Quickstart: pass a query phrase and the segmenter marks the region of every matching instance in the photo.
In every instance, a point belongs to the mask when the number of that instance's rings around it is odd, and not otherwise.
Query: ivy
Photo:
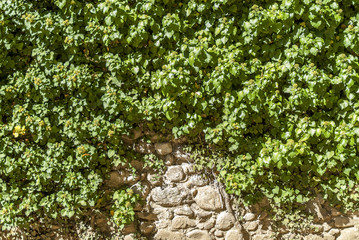
[[[200,163],[216,167],[229,192],[241,196],[249,203],[265,196],[277,203],[303,203],[319,193],[337,203],[352,207],[357,199],[357,182],[359,178],[358,154],[359,112],[358,95],[358,3],[347,0],[258,0],[254,1],[214,0],[201,1],[145,0],[138,1],[126,0],[49,0],[43,1],[8,0],[0,2],[0,170],[1,179],[0,210],[0,224],[7,229],[15,225],[26,225],[34,216],[73,217],[94,206],[103,193],[102,186],[106,174],[114,164],[125,162],[132,154],[126,147],[121,137],[140,125],[146,129],[178,138],[185,135],[195,143],[203,134],[204,149],[211,146],[211,154],[217,151],[221,155]],[[116,197],[116,208],[136,200]],[[116,221],[121,226],[120,219],[130,220],[114,210]],[[128,192],[115,192],[124,197]]]

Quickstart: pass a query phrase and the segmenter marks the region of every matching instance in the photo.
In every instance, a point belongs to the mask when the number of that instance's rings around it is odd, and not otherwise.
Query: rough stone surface
[[[181,166],[173,166],[169,167],[165,175],[166,179],[171,182],[177,182],[181,181],[184,177],[184,173]]]
[[[314,214],[314,222],[310,224],[308,229],[294,233],[285,227],[278,229],[274,228],[266,210],[270,202],[265,198],[259,203],[246,207],[236,205],[234,199],[230,197],[230,205],[237,216],[241,216],[239,222],[225,209],[224,198],[216,187],[211,184],[214,180],[211,176],[195,171],[187,153],[183,152],[178,142],[172,141],[167,143],[147,144],[139,139],[138,145],[132,138],[127,142],[137,151],[143,153],[156,153],[167,164],[167,171],[163,175],[147,168],[143,169],[143,162],[135,160],[131,161],[132,166],[138,171],[134,176],[129,170],[129,164],[114,167],[109,174],[110,178],[106,181],[107,187],[114,188],[120,187],[126,184],[130,185],[134,192],[140,195],[146,200],[145,204],[137,204],[134,208],[136,220],[136,224],[127,225],[124,230],[126,240],[131,240],[140,235],[157,240],[189,240],[193,239],[216,240],[276,240],[275,230],[280,232],[280,239],[289,240],[359,240],[359,211],[352,213],[341,213],[334,208],[320,196],[306,204],[308,212]],[[113,231],[106,218],[96,216],[92,221],[93,226],[104,232]],[[164,135],[159,137],[155,140],[165,139]],[[141,184],[136,183],[139,179],[143,180]]]
[[[336,227],[341,228],[354,226],[353,220],[352,222],[351,219],[347,217],[341,216],[334,218],[335,226]]]
[[[211,240],[211,238],[208,232],[209,231],[201,230],[194,230],[192,231],[187,233],[186,236],[187,236],[189,240]]]
[[[151,191],[151,195],[153,200],[160,205],[167,206],[174,206],[179,205],[186,196],[186,193],[182,191],[179,191],[179,189],[175,187],[169,187],[162,189],[160,187],[156,187]]]
[[[196,216],[202,219],[206,218],[212,215],[212,213],[208,211],[204,210],[201,208],[200,208],[198,204],[195,203],[191,205],[191,208],[194,212]]]
[[[252,237],[254,238],[251,240],[274,240],[273,237],[269,236],[271,235],[265,234],[259,234]]]
[[[140,230],[142,234],[147,235],[154,231],[155,227],[152,223],[146,222],[142,222],[140,225]]]
[[[204,186],[208,184],[208,180],[199,175],[192,175],[189,179],[189,181],[187,181],[191,184],[189,185],[196,186]]]
[[[245,221],[250,221],[255,220],[256,215],[252,213],[246,213],[243,218]]]
[[[348,228],[341,230],[341,233],[337,239],[338,240],[358,240],[359,238],[359,232],[357,228],[353,227],[349,228]]]
[[[323,240],[323,238],[322,237],[318,235],[311,234],[306,236],[305,236],[304,240]]]
[[[185,239],[185,235],[182,233],[178,232],[174,232],[166,230],[160,229],[157,233],[154,238],[156,240],[183,240]]]
[[[156,143],[155,146],[156,153],[160,155],[166,155],[171,153],[172,151],[172,144],[170,143]]]
[[[197,225],[199,229],[209,230],[214,228],[215,224],[215,218],[210,218],[210,219],[204,222],[205,223],[200,223]]]
[[[331,229],[329,232],[330,235],[337,236],[340,234],[340,230],[338,229]]]
[[[139,180],[139,176],[138,175],[136,176],[131,175],[127,172],[123,171],[114,171],[110,172],[110,178],[107,182],[108,186],[111,187],[116,188],[126,184],[132,184]]]
[[[323,239],[326,240],[335,240],[336,238],[336,237],[331,235],[328,233],[324,233],[323,235]]]
[[[244,224],[244,228],[249,231],[253,231],[257,229],[258,227],[258,222],[247,222]]]
[[[174,211],[175,214],[180,215],[192,216],[193,215],[193,211],[192,210],[189,206],[185,205],[185,206],[178,208],[177,207]]]
[[[134,236],[132,235],[134,234],[128,234],[130,235],[126,235],[124,238],[124,240],[135,240]]]
[[[216,227],[217,229],[222,230],[226,230],[230,229],[233,225],[235,221],[235,220],[232,214],[229,213],[225,211],[223,212],[222,212],[217,216]]]
[[[194,199],[200,208],[207,210],[218,210],[222,209],[222,202],[221,197],[218,192],[213,187],[209,186],[205,186],[198,189],[198,193],[196,195]]]
[[[231,230],[227,232],[225,236],[225,240],[242,240],[243,238],[243,236],[239,230]]]
[[[177,216],[173,218],[172,223],[172,229],[183,229],[189,227],[194,227],[196,224],[194,220],[187,218],[189,217],[183,216]]]

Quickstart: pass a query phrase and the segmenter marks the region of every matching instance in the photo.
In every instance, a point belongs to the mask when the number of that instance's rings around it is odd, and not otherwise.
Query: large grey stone
[[[185,235],[182,233],[178,232],[174,232],[166,230],[160,229],[154,237],[155,240],[183,240],[185,239]]]
[[[183,170],[181,166],[170,166],[166,172],[165,176],[168,181],[173,182],[177,182],[181,181],[184,177],[184,173]]]
[[[170,143],[156,143],[155,146],[156,153],[160,155],[166,155],[171,153],[172,151],[172,144]]]
[[[357,228],[353,227],[349,228],[348,228],[341,230],[341,233],[337,239],[338,240],[358,240],[359,238],[359,232]]]
[[[153,189],[152,188],[151,194],[153,201],[154,201],[158,204],[164,206],[175,206],[180,204],[185,197],[186,197],[187,193],[186,191],[180,191],[178,188],[174,187],[167,187],[163,189],[160,188],[162,187],[157,187]]]
[[[216,224],[216,228],[222,230],[226,230],[230,229],[233,225],[235,221],[235,220],[232,214],[229,213],[225,211],[218,214]]]
[[[198,188],[198,191],[194,199],[200,208],[213,211],[222,209],[222,206],[221,197],[219,194],[213,187],[209,186],[203,186],[205,187]]]
[[[211,238],[208,232],[204,230],[194,230],[190,232],[189,232],[186,234],[189,240],[211,240]]]

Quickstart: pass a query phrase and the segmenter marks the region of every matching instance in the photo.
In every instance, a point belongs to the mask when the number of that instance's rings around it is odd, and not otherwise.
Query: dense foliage
[[[121,134],[127,134],[141,123],[145,128],[162,133],[172,133],[176,138],[185,135],[195,141],[203,132],[206,145],[219,154],[203,164],[216,167],[227,186],[227,190],[250,201],[266,196],[277,202],[301,202],[318,193],[352,207],[358,197],[357,186],[359,175],[358,139],[359,131],[358,77],[359,35],[359,3],[355,0],[242,0],[105,0],[47,0],[41,1],[19,0],[1,0],[0,5],[0,195],[0,224],[5,227],[28,222],[27,216],[40,216],[45,215],[70,217],[94,206],[102,195],[101,185],[111,166],[126,161],[128,152],[122,143]],[[128,195],[124,190],[114,193],[116,206],[129,206]],[[127,219],[123,209],[113,215]]]

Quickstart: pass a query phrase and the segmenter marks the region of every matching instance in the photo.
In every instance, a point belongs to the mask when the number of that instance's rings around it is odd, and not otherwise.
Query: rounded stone
[[[159,240],[181,240],[185,239],[185,235],[182,233],[178,232],[174,232],[166,230],[160,229],[155,236],[154,239]]]
[[[172,144],[170,143],[156,143],[155,146],[156,153],[160,155],[166,155],[171,153],[172,151]]]
[[[211,238],[208,232],[209,231],[203,230],[194,230],[192,231],[187,233],[186,236],[187,236],[189,240],[211,240]]]
[[[245,221],[253,221],[255,219],[256,215],[252,213],[246,213],[243,218]]]
[[[141,233],[145,234],[146,235],[150,234],[151,233],[152,233],[155,228],[156,227],[152,224],[148,222],[142,222],[140,225],[140,229]]]
[[[359,238],[359,232],[357,228],[353,227],[349,228],[348,228],[341,230],[341,234],[340,235],[337,239],[338,240],[358,240]]]
[[[225,236],[225,240],[242,240],[243,238],[243,236],[240,231],[235,229],[236,230],[231,230],[227,232]]]
[[[210,186],[206,186],[198,188],[198,191],[194,199],[200,208],[213,211],[222,209],[222,202],[220,194],[212,187]]]
[[[173,218],[172,223],[172,229],[184,229],[189,227],[193,227],[197,225],[196,224],[194,220],[187,218],[189,217],[183,216],[177,216]]]
[[[184,191],[180,191],[178,188],[174,187],[173,188],[169,187],[162,189],[159,187],[155,187],[157,188],[152,189],[151,194],[153,200],[158,204],[164,206],[174,206],[179,205],[186,196],[186,192]]]
[[[165,175],[166,179],[170,181],[171,182],[177,182],[181,181],[184,177],[184,173],[182,167],[180,166],[173,166],[169,167]]]
[[[235,220],[233,216],[233,215],[228,212],[225,211],[218,214],[216,224],[216,228],[220,230],[227,230],[231,228],[234,224]]]
[[[193,214],[193,212],[191,208],[190,207],[185,205],[186,206],[179,207],[181,208],[176,208],[174,211],[175,214],[179,215],[192,216]]]

